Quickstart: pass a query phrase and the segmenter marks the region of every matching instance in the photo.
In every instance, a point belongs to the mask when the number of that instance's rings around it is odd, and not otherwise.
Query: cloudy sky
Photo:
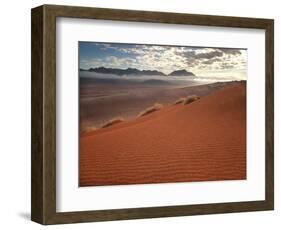
[[[122,69],[131,68],[137,68],[141,70],[157,70],[167,74],[175,70],[185,69],[185,70],[193,72],[196,76],[209,79],[218,79],[235,80],[246,79],[247,75],[247,50],[243,49],[215,48],[190,47],[184,46],[141,45],[135,44],[109,43],[79,42],[80,68],[86,69],[104,66],[108,68],[118,68]]]

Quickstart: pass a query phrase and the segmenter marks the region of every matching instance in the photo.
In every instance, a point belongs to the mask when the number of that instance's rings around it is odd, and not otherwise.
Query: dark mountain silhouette
[[[142,75],[159,76],[196,76],[191,72],[189,72],[185,70],[178,70],[174,71],[168,75],[156,70],[141,70],[134,68],[121,69],[115,68],[98,67],[96,68],[91,68],[87,70],[83,69],[80,68],[80,71],[86,71],[104,74],[113,74],[121,76],[124,75],[134,75],[138,76]]]
[[[189,72],[183,69],[184,70],[177,70],[170,73],[169,76],[196,76],[191,72]]]
[[[97,68],[91,68],[87,71],[92,72],[93,72],[105,74],[125,75],[154,75],[163,76],[165,75],[161,72],[154,70],[139,70],[135,68],[131,68],[123,69],[111,68],[99,67]]]

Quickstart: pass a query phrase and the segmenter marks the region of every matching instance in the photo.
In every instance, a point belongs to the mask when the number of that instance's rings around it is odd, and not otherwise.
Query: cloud
[[[247,63],[247,52],[245,49],[223,48],[210,48],[173,46],[151,45],[125,44],[103,43],[97,43],[96,47],[100,48],[100,57],[96,57],[94,51],[91,58],[80,59],[80,68],[86,68],[103,66],[113,68],[134,68],[150,70],[157,70],[167,74],[177,69],[185,69],[194,73],[197,75],[207,75],[213,72],[220,71],[224,71],[226,75],[236,75],[233,73],[243,70],[239,76],[241,76],[246,73]]]
[[[202,62],[202,63],[207,65],[212,64],[216,62],[218,62],[222,60],[218,58],[213,58],[208,60]]]
[[[240,55],[241,53],[242,52],[238,49],[226,48],[219,48],[216,50],[219,50],[225,54],[232,55]]]
[[[230,63],[221,63],[220,68],[223,69],[231,69],[235,67],[236,66]]]
[[[195,57],[197,59],[211,59],[217,57],[221,57],[223,56],[223,52],[222,52],[215,50],[216,51],[211,51],[209,52],[196,54]]]

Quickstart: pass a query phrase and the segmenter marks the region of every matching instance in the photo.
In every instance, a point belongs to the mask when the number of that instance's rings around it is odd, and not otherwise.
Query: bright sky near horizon
[[[247,49],[227,48],[213,48],[199,47],[155,45],[130,44],[116,43],[84,42],[79,42],[79,68],[86,69],[100,67],[127,69],[128,68],[136,68],[142,70],[156,70],[168,74],[175,70],[180,70],[184,69],[192,72],[197,76],[203,77],[207,79],[242,80],[246,80],[247,76]]]

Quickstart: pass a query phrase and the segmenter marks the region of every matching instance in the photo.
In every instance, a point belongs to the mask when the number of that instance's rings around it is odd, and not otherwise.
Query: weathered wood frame
[[[32,10],[32,159],[32,190],[31,220],[43,224],[53,224],[83,222],[116,220],[178,216],[205,214],[224,213],[265,210],[274,210],[274,72],[274,21],[270,19],[264,19],[232,17],[154,12],[136,11],[109,9],[81,7],[48,5],[43,5]],[[264,29],[266,36],[266,53],[265,58],[266,74],[266,138],[265,164],[266,172],[265,201],[258,201],[189,205],[108,210],[92,211],[66,212],[56,213],[56,21],[56,17],[64,17],[96,19],[159,23],[166,23],[196,25],[231,27]]]

